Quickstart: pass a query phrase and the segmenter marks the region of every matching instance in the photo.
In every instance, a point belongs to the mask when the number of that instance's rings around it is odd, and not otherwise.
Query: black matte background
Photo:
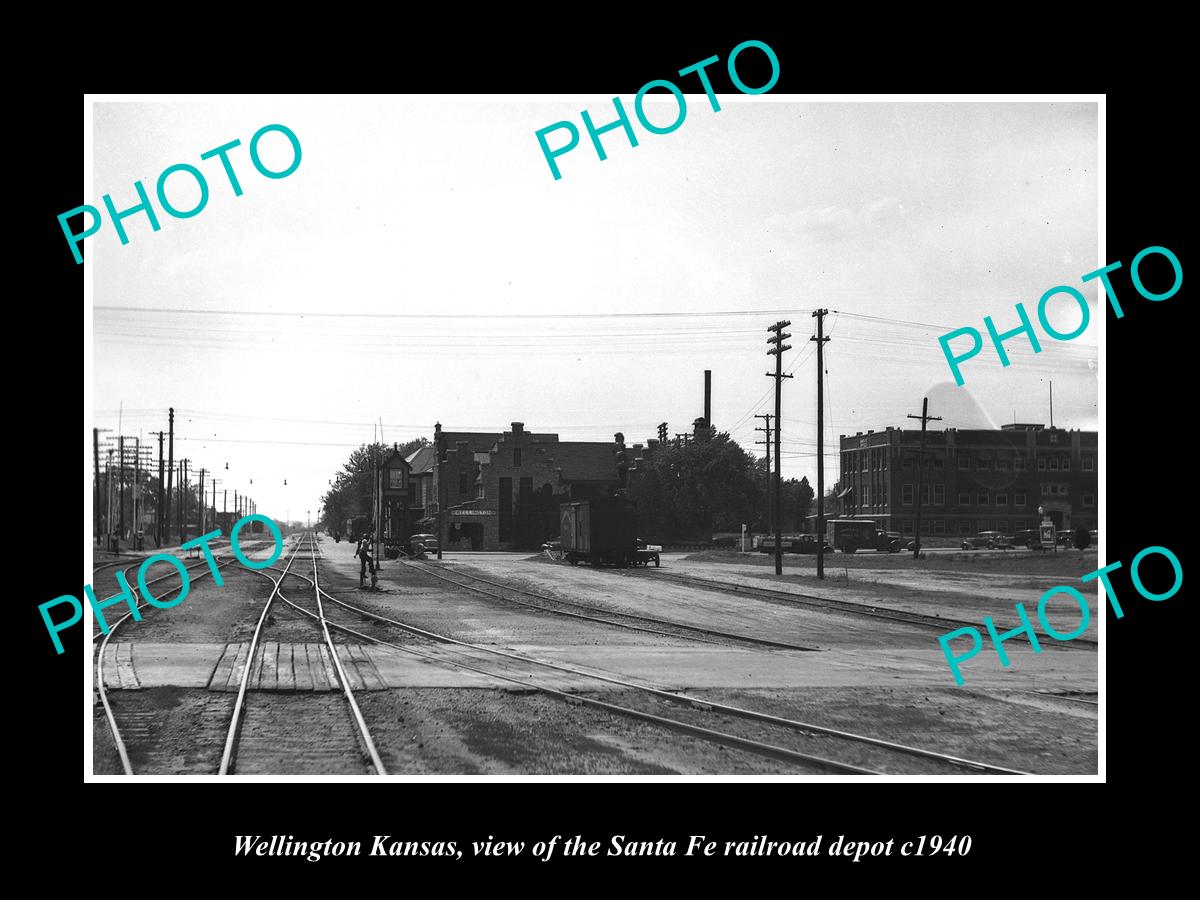
[[[562,877],[593,869],[592,882],[645,891],[655,874],[702,885],[720,869],[748,888],[803,890],[818,869],[835,884],[878,876],[958,892],[1004,883],[1016,892],[1034,888],[1027,866],[1068,875],[1149,840],[1163,853],[1154,805],[1181,789],[1177,728],[1188,725],[1186,589],[1159,605],[1135,598],[1125,571],[1114,578],[1127,614],[1107,621],[1107,786],[1022,785],[654,784],[245,784],[199,789],[185,785],[84,784],[80,715],[85,698],[79,647],[55,657],[35,607],[46,598],[80,591],[80,449],[90,448],[90,423],[80,415],[79,380],[82,268],[75,265],[54,216],[84,202],[79,151],[84,96],[62,71],[19,106],[25,153],[14,186],[26,194],[11,221],[9,268],[17,287],[9,295],[10,447],[25,449],[10,460],[10,577],[21,583],[7,598],[17,618],[23,662],[8,669],[10,770],[33,797],[14,812],[41,853],[81,873],[128,858],[127,877],[139,878],[136,861],[150,853],[190,885],[215,885],[238,873],[352,887],[346,876],[377,879],[380,890],[416,890],[408,875],[446,876],[491,879],[493,890],[523,891],[549,875],[559,891],[580,888]],[[857,31],[880,23],[775,27],[696,26],[663,39],[625,14],[598,7],[587,27],[574,26],[550,10],[530,32],[471,21],[469,33],[401,27],[378,38],[336,37],[347,25],[334,22],[319,44],[249,40],[259,51],[221,44],[225,64],[199,66],[170,59],[89,69],[88,88],[107,91],[206,92],[325,91],[599,93],[629,97],[645,82],[757,37],[777,52],[783,75],[772,93],[873,91],[956,92],[1107,90],[1108,259],[1126,263],[1114,278],[1127,315],[1118,321],[1108,312],[1106,453],[1107,559],[1125,561],[1150,544],[1173,548],[1188,572],[1184,511],[1193,505],[1188,478],[1195,379],[1187,360],[1186,288],[1169,301],[1153,304],[1134,295],[1127,264],[1142,247],[1165,244],[1189,270],[1180,213],[1191,174],[1176,125],[1192,105],[1164,73],[1169,55],[1120,63],[1090,42],[1070,23],[1025,23],[1018,38],[957,41],[865,38]],[[318,862],[232,857],[233,834],[369,840],[375,832],[415,840],[525,839],[578,834],[600,841],[613,832],[650,840],[701,834],[720,840],[851,836],[860,840],[971,833],[975,848],[966,860],[699,860],[469,860],[362,859]],[[716,91],[729,91],[721,65],[711,68]],[[764,81],[748,65],[742,76],[751,85]],[[175,889],[156,878],[154,890]]]

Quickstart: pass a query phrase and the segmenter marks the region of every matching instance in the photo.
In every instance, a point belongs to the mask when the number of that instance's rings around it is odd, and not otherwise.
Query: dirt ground
[[[693,696],[1038,773],[1094,774],[1097,763],[1097,706],[1039,692],[1080,692],[1094,700],[1097,678],[1095,652],[1014,653],[1014,667],[1002,669],[990,651],[968,664],[966,688],[955,688],[933,634],[913,626],[764,602],[715,587],[703,590],[656,576],[678,571],[714,579],[773,579],[764,566],[736,559],[718,564],[668,554],[660,571],[626,573],[547,565],[508,555],[448,555],[441,571],[452,577],[470,572],[616,611],[635,611],[698,625],[814,645],[818,652],[802,653],[696,643],[686,638],[645,634],[513,606],[439,581],[432,576],[433,562],[409,566],[385,560],[378,591],[359,591],[353,547],[322,541],[321,583],[337,598],[440,634],[624,679],[664,684]],[[451,687],[390,687],[356,694],[388,770],[397,774],[821,774],[817,767],[779,762],[519,688],[473,687],[466,676]],[[240,772],[360,774],[366,770],[340,694],[249,691]],[[218,767],[234,697],[228,693],[170,686],[118,691],[110,685],[109,695],[138,773],[211,774]],[[184,603],[122,627],[122,641],[215,645],[247,640],[273,582],[236,565],[225,571],[225,586],[199,580]],[[573,692],[891,773],[946,773],[945,765],[694,709],[586,678],[564,676]],[[962,563],[916,574],[940,583],[937,592],[903,584],[910,573],[897,566],[858,568],[849,587],[821,587],[877,603],[908,601],[955,609],[959,604],[1010,606],[1014,595],[1005,574]],[[391,643],[428,649],[429,642],[327,602],[328,617]],[[263,638],[282,642],[320,640],[315,624],[277,602]],[[118,773],[121,768],[99,703],[93,718],[95,772]],[[282,593],[306,608],[315,608],[311,586],[299,578],[287,578]],[[1030,579],[1055,579],[1058,573],[1026,571]]]

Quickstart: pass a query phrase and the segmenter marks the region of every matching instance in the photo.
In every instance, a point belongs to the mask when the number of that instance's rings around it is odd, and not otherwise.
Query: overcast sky
[[[640,146],[631,148],[620,129],[602,136],[609,159],[599,161],[584,131],[579,147],[558,159],[563,178],[554,181],[533,133],[589,109],[598,125],[612,119],[608,97],[532,102],[262,98],[213,103],[96,103],[94,110],[94,206],[109,192],[119,210],[136,204],[133,182],[141,178],[151,196],[160,171],[177,162],[195,164],[209,179],[209,205],[192,219],[172,219],[159,209],[159,233],[140,214],[125,220],[131,243],[121,247],[110,221],[86,243],[95,303],[94,425],[138,436],[167,427],[167,407],[176,407],[176,452],[257,499],[260,512],[296,519],[311,511],[351,449],[382,431],[387,442],[432,435],[435,420],[452,429],[502,431],[513,421],[569,439],[645,441],[664,420],[674,435],[703,413],[703,369],[713,369],[713,423],[753,450],[755,413],[773,411],[765,328],[779,317],[792,320],[784,400],[784,475],[816,477],[814,307],[827,307],[827,482],[837,478],[837,435],[904,424],[929,393],[932,413],[967,428],[975,406],[994,422],[1049,422],[1048,381],[1054,380],[1054,424],[1094,430],[1097,422],[1096,281],[1084,288],[1079,277],[1109,261],[1097,259],[1097,117],[1094,103],[802,103],[769,97],[721,97],[721,112],[689,94],[687,119],[672,135],[650,135],[633,120]],[[1023,301],[1033,318],[1042,293],[1058,284],[1077,286],[1091,302],[1092,326],[1074,342],[1043,339],[1041,355],[1014,338],[1007,369],[989,348],[964,366],[966,387],[955,387],[936,337],[992,314],[1001,329],[1017,325],[1014,303]],[[257,174],[247,154],[251,134],[271,122],[289,126],[302,142],[303,162],[288,178],[270,180]],[[199,154],[237,138],[243,143],[229,154],[245,194],[235,198],[219,163]],[[279,170],[291,159],[286,139],[273,133],[261,143],[264,163]],[[186,175],[173,175],[168,196],[186,210],[198,196]],[[1079,310],[1058,299],[1050,317],[1065,332],[1079,322]],[[675,106],[647,104],[652,121],[669,122]]]

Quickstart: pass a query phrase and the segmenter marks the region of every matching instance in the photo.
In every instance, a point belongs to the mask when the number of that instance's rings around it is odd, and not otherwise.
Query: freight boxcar
[[[610,565],[626,567],[639,561],[636,531],[637,524],[635,508],[628,500],[615,498],[606,500],[585,500],[560,504],[560,539],[564,559],[573,564],[585,561],[595,565]]]
[[[366,516],[358,516],[345,520],[344,533],[349,541],[356,542],[369,532],[370,524],[370,519]]]

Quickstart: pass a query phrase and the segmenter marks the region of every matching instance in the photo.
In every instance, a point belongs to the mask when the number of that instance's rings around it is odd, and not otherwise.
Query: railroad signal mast
[[[783,380],[794,376],[784,374],[782,368],[782,354],[792,347],[784,342],[792,336],[782,330],[791,325],[790,321],[782,320],[767,328],[773,335],[766,341],[772,345],[766,354],[775,356],[776,364],[776,371],[766,375],[775,379],[775,456],[776,464],[774,476],[775,540],[775,574],[782,575],[782,516],[777,513],[781,510],[781,480],[779,468],[780,454],[781,394]]]

